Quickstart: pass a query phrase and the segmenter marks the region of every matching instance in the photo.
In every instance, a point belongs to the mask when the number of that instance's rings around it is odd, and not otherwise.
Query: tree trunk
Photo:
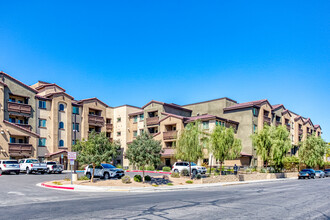
[[[222,162],[220,162],[220,175],[222,175]]]
[[[145,180],[144,182],[145,178],[145,172],[144,174],[145,167],[144,166],[142,167],[143,169],[142,168],[143,175],[142,179],[143,178],[142,180],[144,184]]]
[[[191,162],[189,162],[189,171],[190,177],[192,175],[191,168]]]
[[[96,166],[94,162],[93,164],[93,168],[91,180],[92,184],[94,181],[94,176],[95,168]]]

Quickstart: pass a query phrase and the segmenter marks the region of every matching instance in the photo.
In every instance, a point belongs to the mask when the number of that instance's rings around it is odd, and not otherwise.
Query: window
[[[61,140],[59,142],[59,147],[63,147],[64,146],[64,142],[65,141]]]
[[[46,146],[46,138],[39,138],[39,146]]]
[[[204,121],[203,124],[203,129],[209,129],[209,121]]]
[[[20,124],[24,124],[24,120],[20,119],[18,119],[17,123]]]
[[[111,138],[111,133],[110,132],[106,132],[106,136],[107,138]]]
[[[12,137],[10,137],[10,143],[16,143],[16,138]]]
[[[133,131],[133,137],[137,137],[138,132],[137,131]]]
[[[64,123],[63,122],[59,122],[59,129],[64,129]]]
[[[144,129],[140,129],[140,135],[144,133]]]
[[[253,125],[253,132],[256,133],[257,129],[257,127],[254,123]]]
[[[19,103],[23,104],[23,101],[22,100],[18,100],[18,104]]]
[[[59,104],[59,111],[64,111],[64,104]]]
[[[9,102],[16,102],[16,99],[14,98],[9,98]]]
[[[39,119],[39,127],[46,127],[46,120],[44,119]]]
[[[46,109],[46,101],[43,101],[39,100],[39,108],[42,109]]]
[[[140,114],[139,117],[140,117],[140,121],[144,120],[144,114]]]
[[[79,132],[79,123],[73,123],[72,126],[73,127],[73,131],[75,131]]]
[[[73,106],[73,114],[79,114],[79,107]]]
[[[121,117],[118,117],[117,120],[117,122],[121,122]]]
[[[137,123],[138,119],[138,116],[134,116],[133,120],[134,118],[134,123]]]
[[[258,110],[255,108],[253,108],[253,114],[254,116],[258,116]]]
[[[9,118],[9,122],[14,123],[16,123],[16,119],[14,118]]]
[[[117,132],[117,136],[121,136],[121,132]]]
[[[106,124],[111,124],[111,119],[107,118],[106,120]]]

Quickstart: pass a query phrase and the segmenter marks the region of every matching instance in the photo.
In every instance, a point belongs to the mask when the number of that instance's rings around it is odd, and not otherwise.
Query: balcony
[[[107,123],[106,126],[107,131],[108,130],[112,130],[113,128],[113,124],[111,124]]]
[[[21,113],[30,114],[31,114],[31,110],[32,110],[31,106],[27,104],[11,102],[8,102],[8,111]]]
[[[298,134],[301,135],[303,134],[303,129],[298,129]]]
[[[89,115],[88,118],[88,123],[91,125],[95,126],[99,126],[103,127],[104,125],[105,120],[104,119],[102,116],[94,115]]]
[[[278,126],[282,125],[282,122],[278,121],[277,122],[276,120],[275,125]]]
[[[271,119],[265,115],[264,114],[263,121],[263,122],[268,124],[269,126],[271,123]]]
[[[151,125],[155,125],[158,124],[159,120],[159,117],[149,117],[151,118],[146,118],[146,122],[147,126]]]
[[[31,156],[32,154],[32,145],[27,143],[9,143],[9,152],[10,156]]]
[[[167,140],[176,139],[177,135],[177,131],[173,130],[175,131],[171,131],[163,132],[163,140]]]

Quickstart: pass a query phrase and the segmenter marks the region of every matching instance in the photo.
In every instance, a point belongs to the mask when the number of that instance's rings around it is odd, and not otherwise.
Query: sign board
[[[71,160],[75,160],[76,158],[76,152],[68,152],[67,155],[68,155],[68,159]]]
[[[329,161],[330,163],[330,157],[327,157],[327,161]]]
[[[74,165],[74,160],[72,159],[70,159],[70,165]]]

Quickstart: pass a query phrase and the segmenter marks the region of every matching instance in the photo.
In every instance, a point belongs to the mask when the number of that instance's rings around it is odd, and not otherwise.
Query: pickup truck
[[[63,170],[63,165],[59,164],[55,163],[57,162],[52,161],[48,161],[46,162],[48,170],[48,172],[47,170],[48,174],[55,173],[61,174]]]
[[[43,174],[48,171],[48,167],[47,167],[46,163],[38,163],[40,162],[36,159],[23,159],[19,161],[20,167],[20,171],[22,172],[26,172],[26,174],[30,174],[34,172],[36,173],[41,172],[39,173]]]

